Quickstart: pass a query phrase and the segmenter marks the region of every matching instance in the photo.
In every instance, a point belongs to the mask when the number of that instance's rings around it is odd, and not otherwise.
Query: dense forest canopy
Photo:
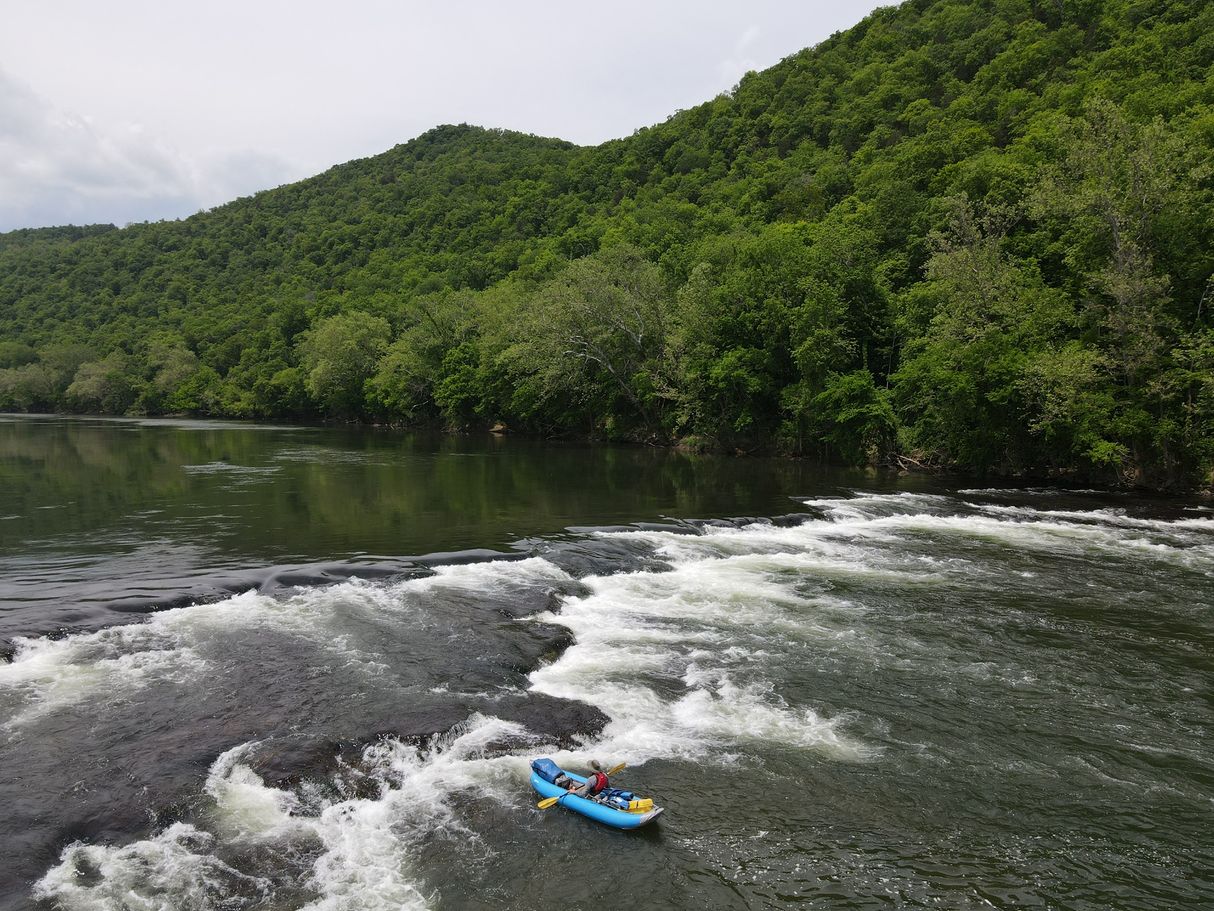
[[[1214,481],[1214,5],[1202,0],[910,0],[744,80],[732,91],[624,139],[593,147],[470,126],[442,126],[388,152],[176,222],[18,231],[0,236],[0,409],[347,419],[485,426],[737,450],[777,450],[857,464],[897,460],[995,473],[1064,474],[1163,487]]]

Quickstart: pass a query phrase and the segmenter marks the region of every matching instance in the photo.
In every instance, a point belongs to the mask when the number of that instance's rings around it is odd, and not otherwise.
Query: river
[[[1214,907],[1214,508],[1200,500],[846,473],[795,461],[713,458],[656,450],[361,430],[206,422],[0,417],[0,909],[477,909],[732,908],[1165,909]],[[614,780],[667,808],[654,826],[625,834],[558,808],[541,812],[527,784],[528,759],[542,754],[581,770],[591,758],[628,766]]]

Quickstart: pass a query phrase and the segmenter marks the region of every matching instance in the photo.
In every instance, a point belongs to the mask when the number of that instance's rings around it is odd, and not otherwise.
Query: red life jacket
[[[607,775],[600,771],[594,771],[588,779],[591,783],[590,794],[594,795],[599,793],[608,787],[608,779]]]

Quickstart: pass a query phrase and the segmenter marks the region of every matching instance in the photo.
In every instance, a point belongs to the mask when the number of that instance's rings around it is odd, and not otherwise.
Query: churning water
[[[313,455],[286,431],[266,431],[253,452],[203,471],[166,458],[181,484],[218,484],[125,505],[85,543],[76,537],[86,518],[41,528],[35,510],[85,496],[66,482],[0,504],[42,536],[6,540],[8,662],[0,666],[2,906],[83,909],[889,908],[1195,909],[1214,906],[1214,663],[1214,513],[1197,501],[1142,501],[1080,490],[895,487],[750,461],[689,470],[674,454],[633,453],[628,485],[651,499],[624,504],[599,471],[600,450],[552,451],[511,447],[508,459],[541,462],[513,493],[483,464],[502,452],[410,450],[382,440],[370,448],[303,430]],[[310,552],[298,521],[277,507],[248,520],[247,501],[366,497],[365,486],[414,461],[460,476],[451,498],[505,497],[502,514],[479,541],[398,525],[366,501],[347,525],[318,529]],[[629,766],[617,779],[668,808],[655,828],[620,834],[558,809],[539,812],[527,785],[528,759],[543,753],[578,768],[593,758]],[[51,426],[11,421],[4,482],[19,484],[33,439]],[[243,546],[254,529],[293,543],[296,565],[257,569],[267,545]],[[168,608],[128,614],[131,589],[159,585]],[[207,514],[177,537],[148,510]],[[461,554],[384,558],[395,535],[413,550],[459,547]],[[104,574],[126,551],[136,582]],[[29,596],[42,578],[59,594],[50,606]],[[61,634],[44,635],[41,611],[58,611]],[[717,507],[760,514],[739,520],[692,510]],[[260,431],[224,429],[228,451]],[[374,551],[355,547],[365,525],[378,527]],[[385,485],[384,510],[409,515]],[[96,544],[121,526],[122,546]],[[638,466],[665,459],[656,475]]]

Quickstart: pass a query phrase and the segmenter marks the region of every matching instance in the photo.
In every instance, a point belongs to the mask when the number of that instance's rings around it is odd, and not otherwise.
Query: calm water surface
[[[1165,909],[1214,907],[1214,510],[1199,500],[1152,500],[1100,493],[883,479],[791,462],[699,458],[661,451],[202,422],[0,418],[0,872],[0,908],[161,909],[951,908]],[[527,785],[527,758],[544,753],[579,769],[592,757],[629,766],[617,779],[668,808],[654,828],[616,833],[561,809],[539,812]]]

